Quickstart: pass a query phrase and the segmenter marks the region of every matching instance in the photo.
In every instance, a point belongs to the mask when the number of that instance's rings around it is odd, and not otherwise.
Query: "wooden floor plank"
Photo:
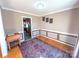
[[[71,53],[73,50],[74,49],[70,46],[63,44],[59,42],[55,41],[55,39],[50,39],[44,36],[37,36],[38,39],[50,45],[58,48],[68,53]],[[23,58],[22,54],[19,47],[17,46],[15,47],[10,50],[9,49],[8,55],[4,58]]]
[[[0,49],[0,58],[2,58],[2,57],[1,46]]]
[[[57,39],[50,39],[44,36],[40,35],[41,36],[37,36],[37,40],[38,39],[50,45],[60,49],[64,51],[65,52],[69,53],[69,54],[73,51],[73,47],[69,46],[65,44],[60,43],[62,42],[54,41]]]
[[[4,58],[22,58],[22,55],[20,50],[18,46],[14,47],[10,50],[9,49],[8,55]]]

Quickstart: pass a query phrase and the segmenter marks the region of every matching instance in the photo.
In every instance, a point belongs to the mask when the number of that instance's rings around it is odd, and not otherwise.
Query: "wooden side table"
[[[10,45],[11,42],[18,40],[19,41],[19,45],[21,45],[20,40],[20,34],[19,33],[15,33],[12,35],[7,35],[6,38],[7,44],[10,51],[11,46]]]

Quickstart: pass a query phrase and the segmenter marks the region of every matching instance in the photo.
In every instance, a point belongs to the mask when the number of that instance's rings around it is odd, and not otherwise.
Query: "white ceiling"
[[[27,13],[28,12],[30,14],[40,15],[38,16],[43,15],[44,15],[48,14],[52,12],[52,13],[66,9],[71,8],[78,6],[79,6],[79,2],[78,4],[79,0],[42,0],[46,3],[46,7],[43,9],[39,10],[35,8],[34,9],[34,4],[38,1],[40,0],[0,0],[0,4],[2,7],[14,10],[25,12]]]

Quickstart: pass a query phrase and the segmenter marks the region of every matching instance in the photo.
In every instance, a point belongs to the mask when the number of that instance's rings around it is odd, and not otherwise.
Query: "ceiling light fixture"
[[[38,9],[44,9],[46,5],[45,2],[41,1],[39,1],[35,3],[35,8]]]

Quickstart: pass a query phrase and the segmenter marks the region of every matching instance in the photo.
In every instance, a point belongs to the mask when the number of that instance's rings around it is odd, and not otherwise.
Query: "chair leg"
[[[19,45],[21,45],[20,39],[19,41]]]
[[[8,41],[8,47],[9,51],[11,48],[10,47],[10,43]]]

